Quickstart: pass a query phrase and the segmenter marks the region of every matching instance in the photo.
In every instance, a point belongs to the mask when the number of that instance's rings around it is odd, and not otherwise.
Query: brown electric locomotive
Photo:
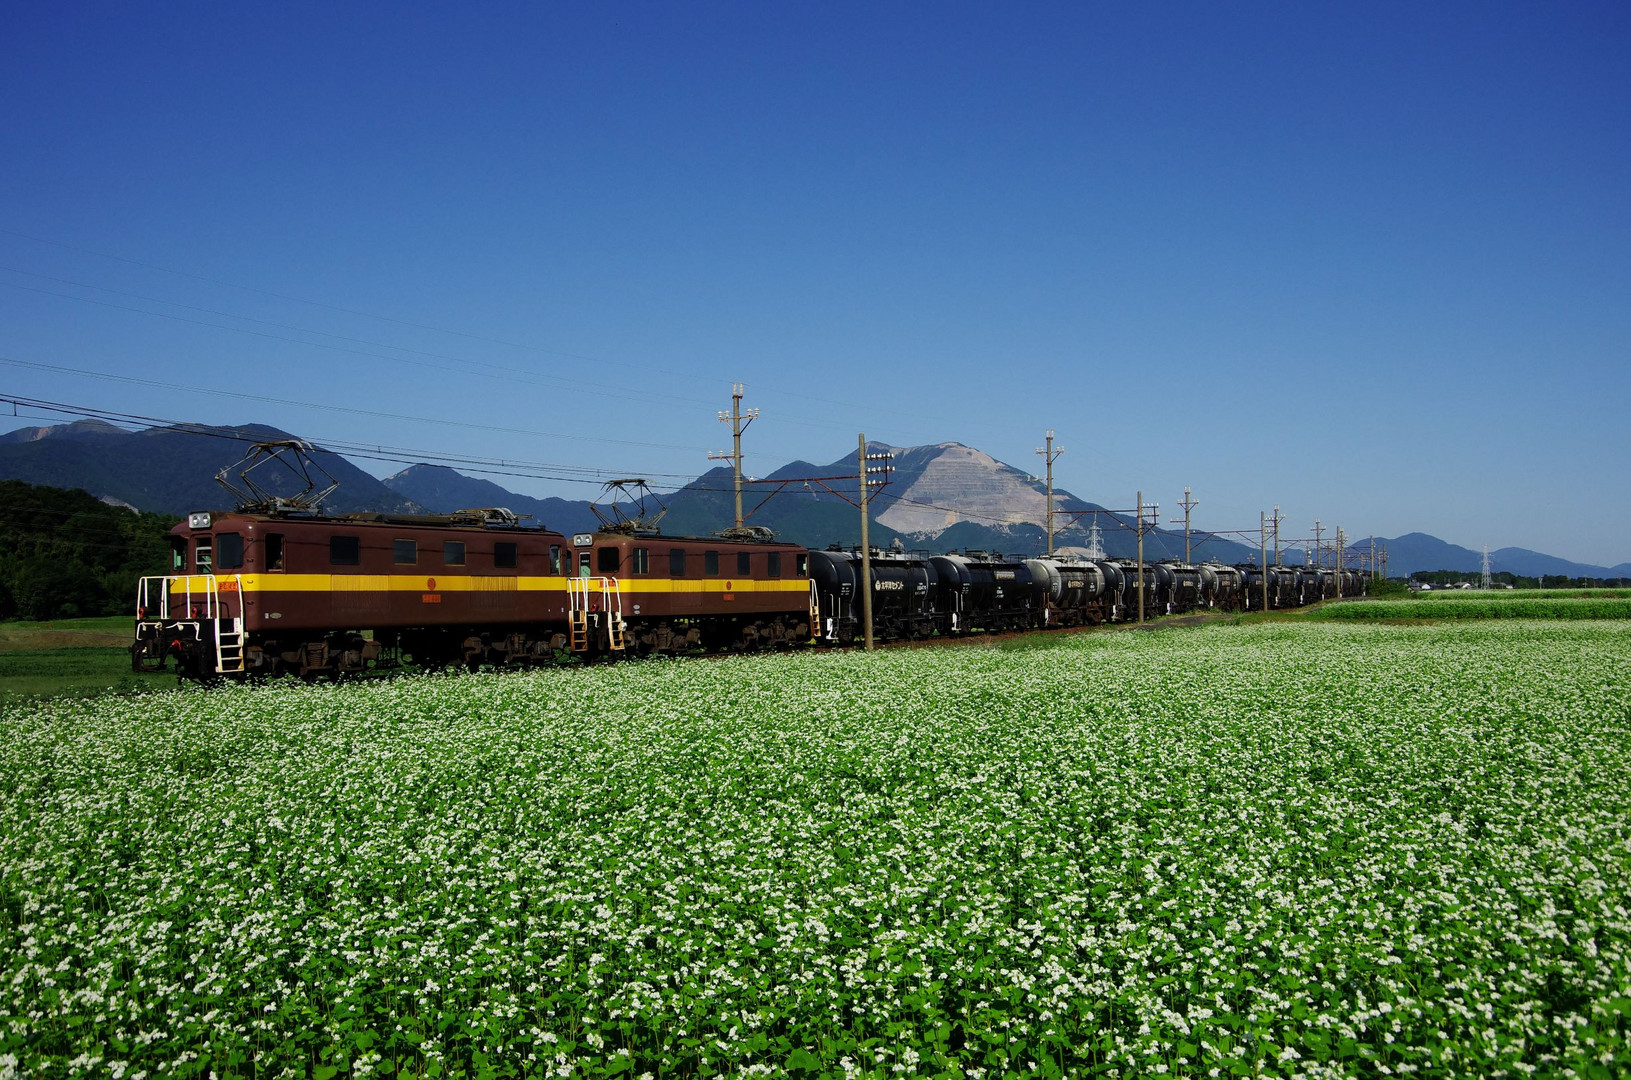
[[[524,525],[506,509],[465,510],[446,515],[322,514],[318,502],[334,485],[318,493],[305,471],[313,466],[302,443],[257,444],[241,474],[249,495],[217,476],[240,499],[238,511],[194,514],[171,531],[171,573],[139,582],[133,664],[138,671],[157,671],[173,661],[182,675],[341,674],[410,663],[424,666],[510,664],[693,649],[749,649],[809,640],[812,621],[807,555],[802,548],[749,537],[692,539],[656,536],[647,519],[618,513],[605,519],[605,529],[570,536]],[[293,496],[276,496],[250,478],[253,468],[293,458],[308,489]]]

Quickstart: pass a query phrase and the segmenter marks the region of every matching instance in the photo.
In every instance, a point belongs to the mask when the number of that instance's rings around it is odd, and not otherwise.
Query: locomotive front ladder
[[[608,647],[613,651],[624,651],[626,644],[625,636],[626,626],[623,616],[623,610],[619,580],[615,577],[604,577],[600,579],[602,584],[603,608],[607,617]]]
[[[245,669],[245,637],[241,575],[234,575],[234,592],[238,599],[238,615],[223,617],[218,593],[212,588],[212,594],[216,596],[216,615],[214,619],[216,654],[216,671],[223,673],[243,673]]]
[[[623,651],[626,646],[626,625],[624,621],[620,585],[616,577],[594,577],[567,578],[570,651],[577,653],[586,653],[590,646],[590,616],[598,599],[598,611],[605,615],[606,645],[610,651]]]
[[[217,673],[243,673],[245,669],[245,624],[243,606],[242,575],[232,575],[224,579],[208,574],[167,577],[144,577],[138,582],[137,613],[139,623],[163,626],[191,623],[201,633],[208,632],[214,647],[215,669]],[[237,597],[237,611],[234,615],[222,598],[223,594]],[[202,579],[200,587],[195,590],[194,579]]]

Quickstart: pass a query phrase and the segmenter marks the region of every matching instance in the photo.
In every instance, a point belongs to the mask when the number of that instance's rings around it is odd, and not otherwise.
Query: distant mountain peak
[[[80,488],[94,495],[147,511],[182,514],[197,510],[225,508],[231,500],[214,481],[221,468],[232,468],[242,457],[248,442],[290,438],[288,434],[264,425],[237,426],[183,425],[158,426],[134,432],[92,419],[40,429],[25,429],[0,437],[0,477],[62,488]],[[376,510],[412,512],[418,508],[339,455],[319,449],[315,452],[321,463],[342,485],[325,506],[332,512]],[[280,495],[287,479],[276,475],[269,481]]]
[[[1029,476],[979,450],[953,441],[932,446],[911,448],[897,455],[895,481],[884,497],[894,501],[878,515],[879,522],[903,533],[928,539],[963,521],[996,528],[1046,521],[1046,496]]]
[[[111,435],[128,437],[131,433],[110,423],[100,420],[88,419],[57,425],[19,428],[0,436],[0,442],[17,443],[35,442],[46,439],[69,439]]]

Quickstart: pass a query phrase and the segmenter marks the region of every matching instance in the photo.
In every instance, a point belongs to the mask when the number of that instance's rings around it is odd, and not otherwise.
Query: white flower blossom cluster
[[[875,653],[799,654],[315,686],[276,684],[22,706],[0,723],[0,1077],[454,1076],[1391,1076],[1616,1075],[1631,1053],[1631,622],[1409,625],[1263,623]]]

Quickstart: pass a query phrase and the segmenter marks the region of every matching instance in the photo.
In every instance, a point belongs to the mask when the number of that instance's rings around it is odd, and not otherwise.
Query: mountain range
[[[225,506],[233,500],[215,483],[215,475],[241,458],[249,442],[293,438],[263,424],[228,428],[158,427],[132,432],[96,420],[21,429],[0,435],[0,478],[86,491],[110,503],[173,515]],[[945,442],[916,448],[869,444],[869,452],[893,454],[891,482],[873,497],[869,540],[876,545],[940,551],[975,549],[1024,555],[1045,551],[1046,494],[1043,482],[970,446]],[[337,454],[317,449],[312,456],[340,485],[324,504],[330,512],[444,512],[473,507],[502,506],[559,532],[592,530],[609,499],[532,498],[442,465],[415,464],[381,481]],[[855,457],[849,454],[823,466],[797,460],[743,486],[747,524],[768,526],[783,540],[813,547],[859,543]],[[662,499],[661,530],[672,535],[707,535],[733,523],[732,471],[716,467]],[[1106,554],[1132,557],[1137,547],[1132,515],[1112,511],[1055,488],[1056,548],[1081,552],[1096,521]],[[1482,553],[1417,532],[1377,541],[1388,549],[1390,573],[1399,577],[1418,570],[1478,571]],[[1631,562],[1600,568],[1513,546],[1491,552],[1492,568],[1524,576],[1631,577]],[[1196,533],[1192,557],[1233,562],[1257,561],[1258,547]],[[1145,558],[1183,557],[1182,530],[1157,529],[1145,533]],[[254,473],[258,483],[281,496],[295,494],[303,482],[282,470],[267,467]],[[1301,563],[1302,550],[1286,548],[1284,562]]]

